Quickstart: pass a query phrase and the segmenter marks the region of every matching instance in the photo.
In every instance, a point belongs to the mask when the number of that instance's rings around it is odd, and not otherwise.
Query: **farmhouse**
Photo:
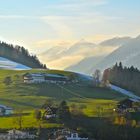
[[[78,136],[78,133],[72,133],[68,136],[66,136],[66,140],[88,140],[88,138],[82,138]]]
[[[140,101],[136,99],[132,98],[129,98],[125,99],[119,102],[118,107],[119,108],[124,109],[128,108],[132,108],[134,104],[135,103],[139,103]]]
[[[40,83],[45,82],[45,76],[43,74],[39,73],[33,73],[29,74],[31,73],[25,73],[27,74],[23,75],[24,81],[24,83]]]
[[[9,115],[13,113],[13,109],[4,105],[0,105],[0,116],[7,115]]]
[[[64,139],[65,140],[88,140],[88,138],[83,138],[78,135],[78,133],[65,129],[61,129],[63,130],[57,130],[54,134],[52,138],[50,138],[50,140],[54,140],[55,139],[60,140]]]
[[[55,118],[56,117],[56,113],[58,109],[59,108],[51,107],[48,106],[45,110],[44,114],[43,112],[43,117],[46,119]]]
[[[25,73],[27,74],[23,75],[24,83],[46,83],[44,82],[49,83],[61,83],[65,84],[66,82],[70,81],[68,77],[61,74],[53,74],[39,73]]]
[[[13,129],[14,130],[10,130],[8,131],[8,135],[9,135],[18,139],[20,138],[21,139],[26,139],[24,138],[32,139],[36,137],[35,135],[29,134],[29,132],[26,132]]]
[[[120,114],[122,114],[122,115],[127,113],[130,112],[139,112],[140,110],[140,101],[137,99],[131,98],[127,98],[125,99],[120,101],[118,104],[116,109],[112,109],[115,111]]]

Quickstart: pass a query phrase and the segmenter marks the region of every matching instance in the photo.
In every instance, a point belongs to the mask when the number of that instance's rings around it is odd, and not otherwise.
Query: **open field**
[[[14,128],[19,129],[19,123],[17,121],[18,117],[16,115],[14,116],[0,117],[0,129],[12,129]],[[33,112],[34,111],[26,111],[30,114],[24,115],[22,117],[22,128],[37,128],[39,127],[39,123],[35,118]],[[63,126],[60,124],[54,123],[42,122],[44,123],[40,123],[40,124],[42,128],[57,128]]]
[[[60,86],[52,84],[44,84],[38,85],[34,84],[30,85],[24,84],[13,84],[9,86],[8,87],[2,84],[1,83],[0,100],[0,104],[4,104],[12,107],[16,109],[22,108],[27,109],[36,108],[41,106],[45,100],[49,99],[53,99],[60,102],[60,101],[65,100],[70,102],[74,99],[77,98],[77,100],[81,99],[85,99],[87,100],[92,99],[113,100],[118,100],[124,97],[120,94],[116,92],[107,89],[103,89],[97,88],[87,87],[72,85],[65,85],[65,87]]]
[[[111,114],[113,110],[113,106],[114,108],[116,104],[116,101],[111,100],[97,99],[86,99],[72,98],[68,103],[69,107],[70,105],[70,109],[72,112],[72,105],[74,104],[77,109],[77,112],[75,113],[83,113],[85,116],[90,117],[105,117]],[[37,128],[39,127],[38,123],[39,122],[35,119],[34,114],[35,109],[25,110],[23,107],[23,113],[24,115],[22,117],[22,128]],[[17,110],[16,110],[15,115],[0,117],[0,129],[12,129],[14,128],[19,129],[19,125],[17,121],[18,117],[16,114],[19,111]],[[52,123],[45,121],[41,123],[41,127],[44,128],[56,128],[64,126],[62,124]],[[81,108],[82,107],[84,108]]]

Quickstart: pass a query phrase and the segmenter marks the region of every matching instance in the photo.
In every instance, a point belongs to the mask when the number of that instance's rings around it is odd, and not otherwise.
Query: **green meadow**
[[[73,77],[75,76],[77,78],[76,74],[69,72],[53,70],[46,70],[48,71],[42,70],[17,71],[13,70],[0,70],[0,104],[2,104],[13,108],[15,112],[18,110],[22,110],[25,112],[29,112],[29,114],[23,116],[23,127],[27,128],[30,127],[37,127],[38,125],[33,115],[33,111],[38,108],[42,108],[41,107],[46,100],[51,99],[55,102],[53,103],[59,104],[62,100],[66,100],[68,103],[70,107],[74,104],[77,108],[79,108],[83,105],[82,111],[85,115],[90,116],[98,116],[100,111],[101,109],[102,111],[102,115],[106,115],[110,113],[111,112],[113,108],[120,99],[125,98],[121,94],[116,92],[109,89],[101,88],[96,88],[92,86],[85,83],[74,83],[62,85],[43,83],[45,84],[25,84],[23,81],[23,74],[27,73],[28,72],[38,72],[57,73],[62,74]],[[7,117],[0,117],[0,128],[9,128],[18,127],[13,125],[13,122],[15,118],[15,116]],[[9,86],[3,83],[5,77],[9,76],[12,78],[12,82]],[[44,127],[57,127],[62,126],[59,124],[43,123]]]

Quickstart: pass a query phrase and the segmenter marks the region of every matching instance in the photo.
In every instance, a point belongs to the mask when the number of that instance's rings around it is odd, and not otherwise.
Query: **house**
[[[43,117],[46,119],[55,118],[56,116],[57,110],[58,108],[48,106],[45,110],[44,114],[43,112]]]
[[[9,130],[8,133],[2,134],[0,134],[0,140],[10,140],[15,139],[13,140],[24,139],[35,139],[36,137],[36,135],[30,134],[28,133],[30,132],[25,132],[13,129],[14,130]]]
[[[36,135],[29,134],[29,132],[26,132],[18,130],[12,129],[14,130],[9,130],[8,133],[9,136],[19,139],[20,138],[21,139],[25,139],[25,138],[29,139],[33,139],[36,138]]]
[[[27,132],[19,131],[21,130],[11,129],[13,130],[9,130],[8,133],[10,135],[15,135],[13,134],[20,135],[29,135],[29,133]]]
[[[134,104],[135,103],[140,102],[139,100],[132,98],[127,98],[123,100],[119,102],[120,103],[116,106],[121,109],[132,108]]]
[[[64,84],[70,81],[68,77],[64,75],[60,74],[54,74],[40,73],[27,73],[23,75],[24,83],[29,83],[27,84],[32,83],[63,83]]]
[[[25,73],[27,74],[23,75],[24,83],[40,83],[45,82],[45,76],[43,74],[39,73],[33,73],[29,74],[31,73]]]
[[[0,116],[7,115],[9,115],[13,113],[13,109],[4,105],[0,105]]]
[[[51,140],[55,140],[53,139],[58,140],[88,140],[88,138],[83,138],[78,135],[78,133],[76,133],[76,132],[65,129],[61,129],[63,130],[58,130],[55,132],[54,133],[53,138],[49,139]]]
[[[88,138],[82,138],[78,136],[78,133],[72,133],[68,136],[66,136],[66,140],[88,140]]]
[[[122,115],[127,113],[128,112],[135,112],[140,111],[140,100],[132,98],[127,98],[123,100],[122,100],[117,104],[117,108],[113,109],[114,111],[120,114],[122,114]]]

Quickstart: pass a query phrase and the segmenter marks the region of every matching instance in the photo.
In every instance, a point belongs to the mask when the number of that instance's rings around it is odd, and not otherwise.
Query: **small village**
[[[127,98],[123,100],[118,103],[116,108],[112,110],[115,110],[113,111],[117,113],[117,115],[118,123],[119,121],[123,124],[130,125],[130,126],[134,124],[137,126],[140,126],[140,116],[139,118],[140,114],[140,100],[135,99],[131,98]]]
[[[28,134],[30,133],[26,131],[22,131],[13,129],[14,130],[10,130],[6,133],[0,134],[0,140],[17,140],[21,139],[19,140],[24,139],[22,140],[28,139],[33,140],[37,140],[40,138],[37,135],[33,134]],[[88,140],[88,138],[82,138],[78,136],[78,133],[70,131],[70,130],[65,129],[62,129],[55,131],[50,137],[48,140]]]
[[[75,114],[74,107],[72,111],[65,101],[61,101],[60,105],[56,105],[51,101],[48,100],[43,104],[41,108],[35,110],[34,112],[36,120],[38,123],[38,128],[33,130],[27,129],[22,129],[22,112],[19,116],[19,128],[15,128],[4,131],[0,133],[0,140],[13,140],[26,139],[37,140],[41,138],[46,137],[44,130],[43,131],[41,127],[42,123],[47,122],[51,122],[55,123],[58,122],[64,125],[63,126],[63,127],[55,129],[49,130],[49,132],[47,132],[47,138],[41,139],[42,140],[94,140],[96,139],[90,138],[85,134],[80,135],[82,134],[81,133],[76,126],[74,129],[71,125],[76,120],[71,120],[71,118],[77,119],[77,118],[82,116],[84,114],[80,114],[82,115],[76,113],[76,117]],[[133,98],[128,98],[130,97],[123,99],[117,103],[115,108],[112,108],[112,113],[113,113],[115,117],[114,118],[111,122],[111,124],[124,125],[133,126],[135,121],[135,126],[140,127],[140,117],[139,119],[140,111],[140,100]],[[61,74],[56,74],[36,73],[27,73],[23,75],[23,83],[26,84],[49,84],[62,85],[69,84],[73,83],[74,84],[78,83],[78,80],[72,79],[70,79],[70,77],[65,76]],[[14,108],[4,105],[0,105],[0,117],[16,116]],[[99,80],[97,79],[96,78],[94,84],[98,83],[99,85]],[[47,127],[46,130],[48,130]]]
[[[27,73],[23,75],[23,82],[26,84],[40,84],[44,83],[59,84],[63,85],[65,84],[76,83],[79,81],[72,79],[69,78],[69,77],[59,74],[55,74],[37,73]],[[8,132],[0,133],[0,140],[14,140],[25,139],[29,139],[33,140],[35,139],[39,139],[40,136],[39,136],[38,132],[36,132],[30,133],[30,131],[19,129],[14,129],[10,130],[6,131]],[[50,136],[49,140],[63,139],[70,140],[88,140],[88,138],[81,138],[76,131],[70,130],[68,130],[63,128],[55,131],[54,134],[50,135]],[[40,113],[43,115],[38,117],[41,117],[36,119],[43,120],[48,120],[46,121],[52,120],[54,121],[57,117],[57,115],[58,107],[53,107],[52,104],[45,104],[41,110],[37,110],[37,116],[39,112]],[[0,105],[0,117],[6,116],[10,116],[14,115],[14,109],[6,106],[4,105]]]
[[[140,101],[132,99],[133,98],[128,98],[121,101],[117,104],[116,108],[113,109],[114,112],[118,114],[116,115],[121,119],[123,116],[126,120],[126,122],[124,122],[128,125],[131,125],[134,120],[136,124],[136,125],[140,127],[140,117],[139,119],[140,111],[140,105],[139,107]],[[7,130],[7,132],[1,133],[0,134],[0,140],[9,140],[30,139],[32,140],[39,139],[41,132],[41,128],[39,134],[38,131],[31,131],[19,129],[13,129],[11,130]],[[91,139],[87,137],[80,137],[78,133],[78,131],[63,127],[64,128],[51,130],[48,134],[49,134],[49,136],[48,140],[94,140],[96,139]],[[55,121],[58,117],[58,111],[60,109],[52,104],[46,102],[42,107],[42,109],[40,110],[36,110],[36,116],[39,122],[40,119],[45,121]],[[14,111],[13,109],[3,105],[0,105],[0,116],[8,116],[13,115]],[[62,118],[58,118],[61,119],[62,119],[61,122],[65,122],[65,114],[63,113],[61,114],[59,114]],[[61,104],[65,104],[65,102],[61,103]],[[121,125],[124,125],[122,122],[121,123]],[[68,114],[70,113],[68,112],[65,113]],[[39,114],[41,113],[42,115]],[[62,116],[63,114],[64,116]],[[68,117],[67,115],[66,116]]]
[[[70,114],[69,110],[64,110],[64,112],[60,112],[63,114],[58,114],[59,108],[57,107],[53,107],[52,104],[46,103],[42,106],[42,108],[38,110],[35,110],[35,116],[38,122],[40,123],[40,121],[50,121],[52,122],[59,118],[61,121],[61,122],[66,123],[66,119],[68,122],[69,120],[67,120],[66,116],[68,117],[69,112]],[[41,134],[41,124],[39,124],[39,126],[38,130],[33,131],[29,130],[21,129],[23,128],[18,129],[14,129],[5,131],[2,133],[0,133],[0,140],[18,140],[23,139],[23,140],[27,139],[36,140],[40,139],[42,137]],[[45,140],[49,139],[47,140],[88,140],[89,138],[80,137],[77,131],[75,130],[71,130],[67,128],[63,127],[60,129],[55,130],[57,129],[51,130],[49,133],[49,137]],[[0,107],[1,113],[0,117],[9,116],[14,115],[14,110],[11,108],[10,107],[11,112],[6,112],[10,109],[9,108],[1,105]],[[66,102],[64,101],[60,104],[63,105],[65,105],[64,106],[63,110],[64,109],[66,105],[67,108]],[[63,118],[60,118],[58,116],[59,115]],[[62,105],[61,107],[63,107]],[[19,125],[21,125],[20,123]],[[3,111],[4,110],[6,111]]]
[[[140,140],[140,0],[0,0],[0,140]]]

